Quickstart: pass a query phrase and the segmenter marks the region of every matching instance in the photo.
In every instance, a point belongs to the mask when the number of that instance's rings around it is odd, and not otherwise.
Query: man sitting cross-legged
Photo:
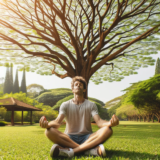
[[[84,98],[84,94],[86,90],[86,81],[81,77],[76,76],[72,80],[71,84],[73,95],[74,93],[74,98],[68,101],[63,103],[60,107],[59,113],[58,117],[54,120],[50,122],[47,121],[43,115],[40,120],[40,125],[42,128],[46,128],[45,134],[54,144],[51,149],[50,153],[51,157],[56,157],[61,156],[68,157],[72,157],[78,153],[82,152],[86,155],[91,155],[105,157],[106,153],[103,144],[113,133],[111,127],[118,125],[119,121],[117,117],[113,115],[110,121],[102,120],[98,114],[98,112],[96,104]],[[91,115],[100,129],[92,134],[91,121]],[[65,133],[60,132],[58,129],[62,122],[65,117],[66,122],[66,126]]]

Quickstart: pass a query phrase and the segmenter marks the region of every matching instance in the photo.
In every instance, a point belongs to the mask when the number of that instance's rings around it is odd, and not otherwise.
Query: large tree
[[[146,67],[149,65],[154,65],[154,60],[150,57],[147,56],[154,53],[156,53],[159,48],[159,36],[154,37],[153,34],[159,34],[160,24],[159,20],[160,10],[160,0],[53,0],[4,0],[0,2],[0,33],[1,51],[0,56],[6,58],[7,56],[16,63],[25,65],[27,71],[36,71],[40,74],[54,74],[61,78],[79,76],[84,77],[88,83],[90,79],[97,84],[103,81],[119,81],[125,76],[132,74],[136,74],[135,70],[141,67]]]

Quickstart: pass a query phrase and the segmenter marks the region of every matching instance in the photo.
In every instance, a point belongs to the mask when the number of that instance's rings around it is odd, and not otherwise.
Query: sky
[[[140,81],[145,80],[153,76],[155,72],[155,66],[150,66],[147,68],[142,68],[138,70],[137,69],[138,74],[125,77],[122,81],[118,82],[109,82],[105,81],[102,83],[98,85],[96,85],[91,81],[89,82],[88,91],[88,96],[94,98],[98,99],[104,102],[105,103],[115,98],[124,94],[125,93],[123,90],[131,85],[131,83],[137,82]],[[26,85],[34,84],[35,83],[41,85],[46,89],[63,88],[71,88],[71,78],[60,79],[54,75],[48,76],[42,76],[37,74],[33,72],[26,72]],[[3,77],[5,77],[6,69],[5,67],[0,67],[0,78]],[[19,80],[19,84],[21,84],[22,74],[22,72],[18,72]],[[158,59],[156,58],[160,57],[160,51],[158,54],[154,55],[153,54],[154,59]],[[16,67],[15,69],[15,66],[13,71],[14,79],[15,77]]]

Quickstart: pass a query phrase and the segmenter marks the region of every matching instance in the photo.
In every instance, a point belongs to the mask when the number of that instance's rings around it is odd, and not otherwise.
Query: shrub
[[[3,120],[5,116],[6,115],[7,109],[5,107],[1,106],[0,107],[0,118],[1,116]]]
[[[45,105],[53,106],[60,100],[68,96],[73,95],[72,91],[69,89],[60,88],[58,89],[54,89],[50,90],[47,92],[45,92],[41,94],[37,97],[34,99],[36,100],[40,103],[43,103]]]
[[[4,126],[7,125],[7,122],[3,121],[0,121],[0,126]]]

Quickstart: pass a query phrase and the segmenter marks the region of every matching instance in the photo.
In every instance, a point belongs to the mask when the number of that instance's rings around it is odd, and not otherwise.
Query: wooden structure
[[[8,112],[9,111],[12,111],[11,118],[11,124],[13,127],[14,123],[14,111],[22,111],[22,117],[21,122],[23,126],[23,111],[31,111],[30,120],[30,124],[32,124],[32,111],[43,111],[40,109],[35,107],[20,101],[11,97],[11,98],[4,99],[0,99],[0,106],[2,106],[6,108]]]

